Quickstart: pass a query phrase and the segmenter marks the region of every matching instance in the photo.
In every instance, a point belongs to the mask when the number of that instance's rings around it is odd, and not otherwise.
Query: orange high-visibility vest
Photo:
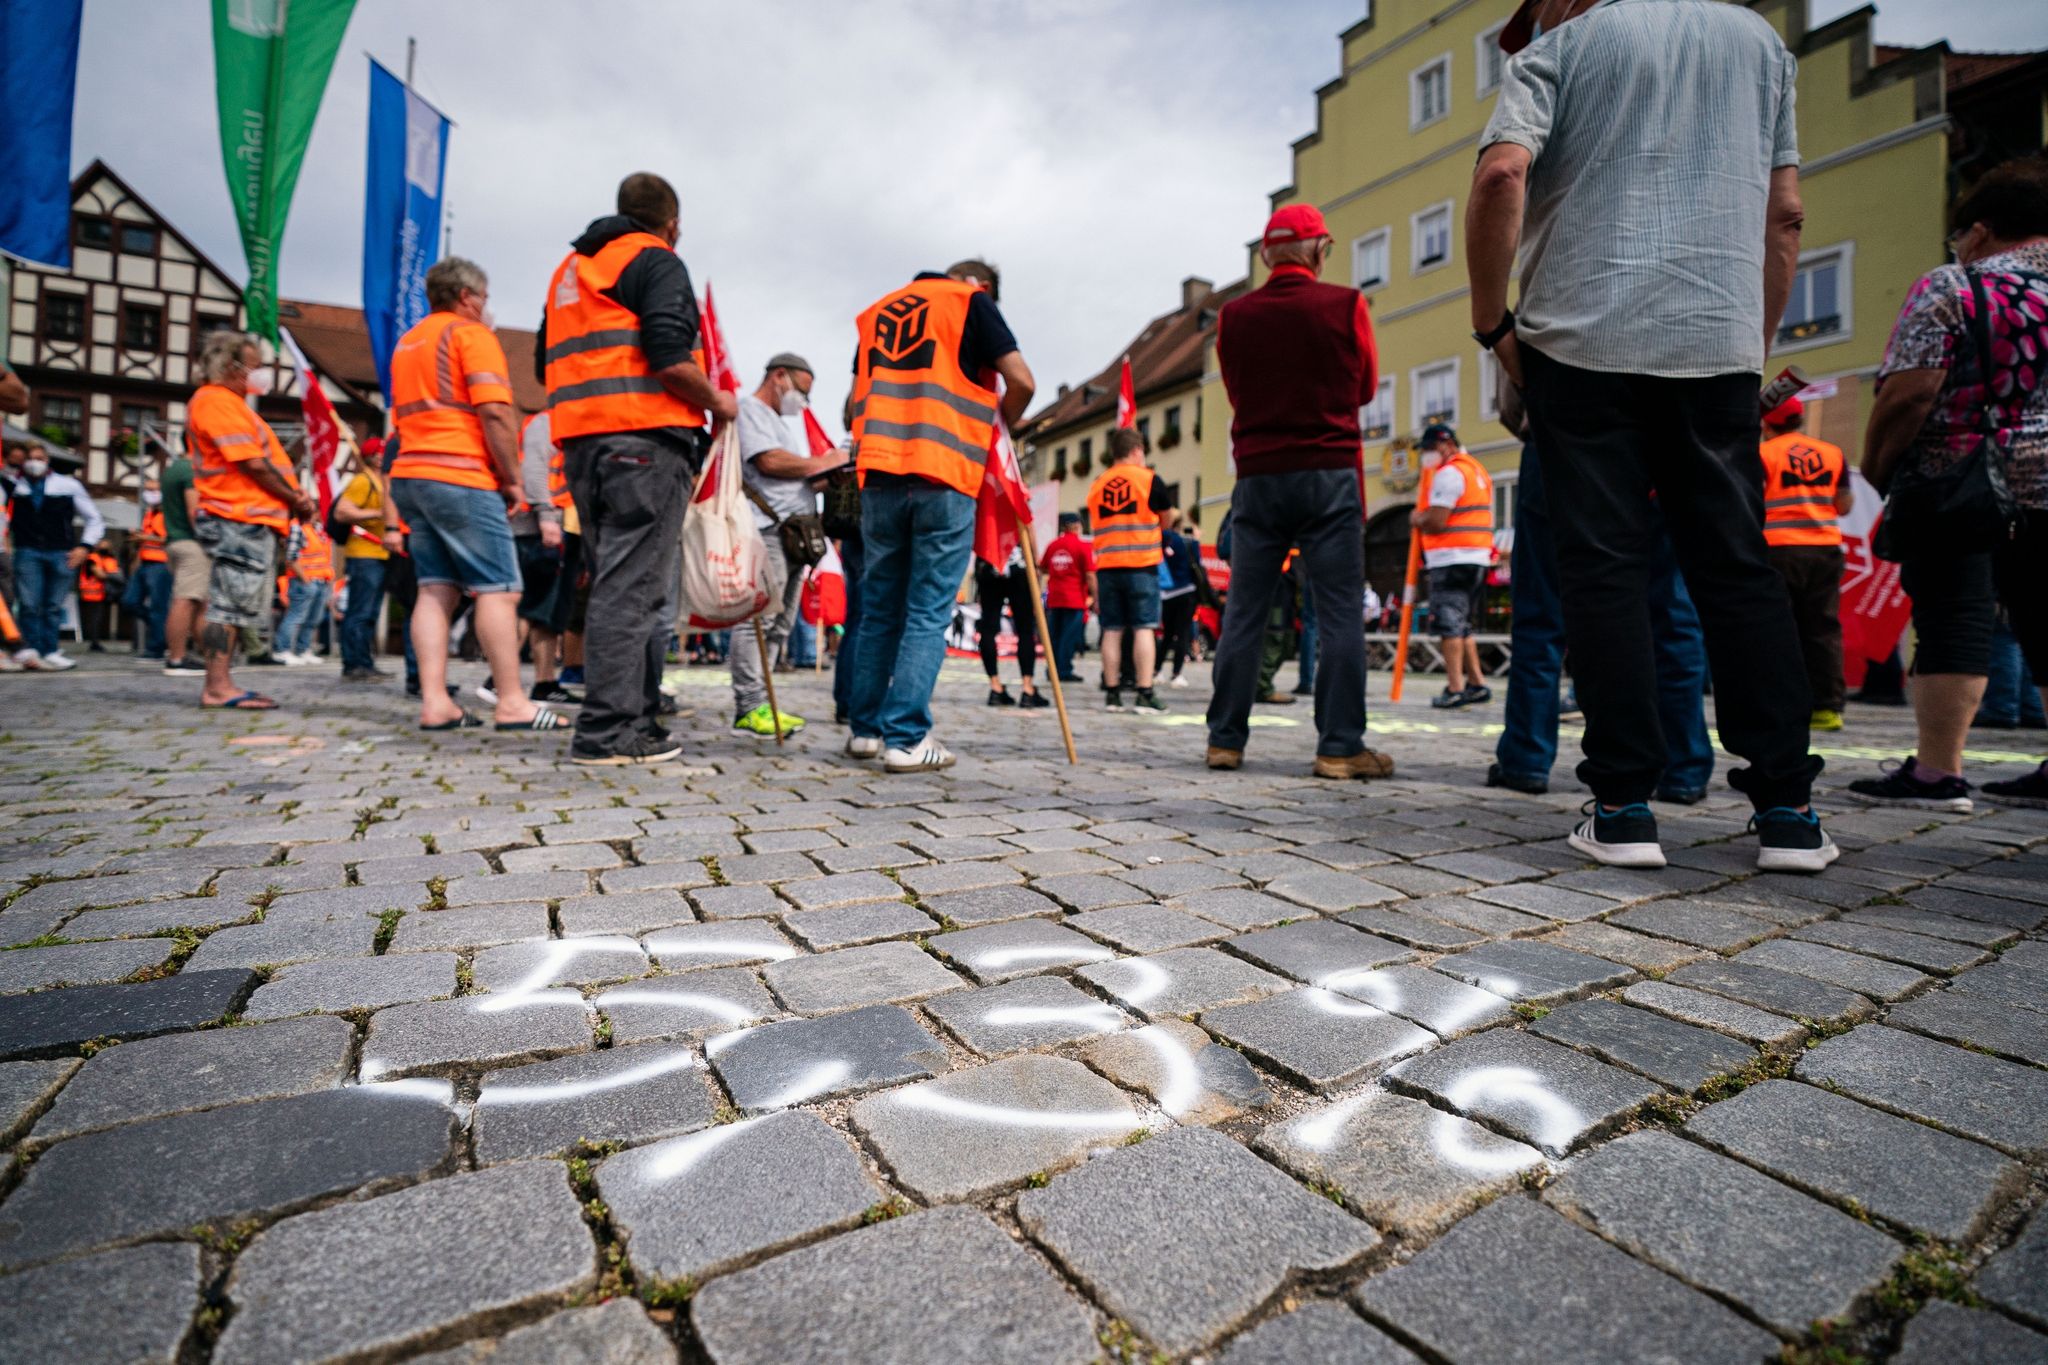
[[[1445,463],[1455,465],[1463,476],[1464,484],[1459,500],[1451,509],[1446,530],[1434,533],[1424,531],[1420,537],[1422,551],[1458,549],[1493,549],[1494,542],[1493,488],[1489,474],[1479,462],[1463,450],[1458,450]],[[1424,479],[1425,498],[1429,480],[1440,468]]]
[[[118,572],[118,563],[109,556],[93,551],[88,557],[80,572],[78,582],[78,593],[81,603],[99,603],[106,599],[105,577]]]
[[[139,548],[138,561],[144,563],[167,563],[165,520],[161,509],[150,509],[143,514],[137,538]]]
[[[1163,560],[1159,516],[1149,508],[1155,473],[1141,463],[1113,465],[1096,478],[1087,499],[1092,524],[1093,546],[1098,570],[1154,568]]]
[[[977,498],[985,469],[997,412],[997,395],[989,384],[960,370],[959,351],[976,285],[947,279],[923,279],[891,292],[864,311],[857,320],[859,342],[853,394],[852,444],[861,481],[874,472],[919,476]]]
[[[642,349],[639,316],[605,294],[640,252],[649,248],[672,249],[652,233],[632,232],[612,240],[590,257],[571,252],[554,272],[547,295],[545,314],[545,380],[549,397],[552,437],[557,443],[584,435],[674,427],[703,427],[708,419],[704,410],[672,395],[655,376]],[[692,357],[702,365],[701,348]]]
[[[1793,431],[1765,440],[1759,452],[1764,471],[1764,534],[1768,546],[1839,546],[1842,540],[1835,502],[1847,470],[1844,454],[1838,446]]]
[[[242,467],[248,460],[268,457],[291,490],[299,489],[293,468],[270,426],[248,406],[244,398],[220,385],[206,384],[195,391],[187,409],[187,447],[193,458],[195,483],[201,513],[221,519],[264,525],[284,535],[290,525],[289,508],[251,480]]]
[[[489,491],[498,489],[498,477],[486,444],[479,408],[483,403],[512,401],[503,352],[489,328],[448,311],[429,313],[398,341],[391,360],[392,402],[400,452],[390,471],[392,478],[419,478]]]

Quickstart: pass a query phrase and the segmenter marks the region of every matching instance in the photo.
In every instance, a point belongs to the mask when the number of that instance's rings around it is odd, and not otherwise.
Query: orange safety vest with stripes
[[[1766,440],[1759,451],[1764,473],[1764,534],[1767,545],[1778,547],[1833,547],[1843,542],[1835,502],[1847,470],[1844,454],[1838,446],[1793,431]]]
[[[630,232],[608,242],[591,257],[572,252],[554,271],[546,298],[544,372],[550,407],[552,437],[557,443],[584,435],[678,427],[704,427],[708,419],[705,410],[672,395],[655,375],[641,346],[640,317],[607,295],[630,263],[645,249],[671,250],[667,243],[649,232]],[[700,347],[692,356],[701,368],[704,356]]]
[[[81,603],[99,603],[106,599],[106,578],[118,572],[118,563],[110,556],[94,551],[89,554],[79,572],[78,581],[78,593]]]
[[[1457,502],[1451,509],[1446,528],[1440,532],[1422,532],[1420,538],[1422,551],[1461,549],[1493,549],[1494,542],[1493,488],[1490,475],[1476,459],[1463,450],[1457,450],[1443,462],[1457,467],[1463,478],[1463,489]],[[1425,480],[1425,488],[1439,465]]]
[[[242,466],[252,459],[268,458],[294,493],[299,489],[292,465],[269,425],[249,408],[243,396],[219,385],[207,384],[196,390],[187,408],[187,447],[192,457],[200,512],[220,519],[267,526],[282,535],[290,526],[290,508],[248,477]]]
[[[1149,508],[1155,476],[1154,471],[1140,463],[1114,464],[1097,477],[1087,497],[1097,570],[1154,568],[1163,560],[1159,516]]]
[[[417,478],[494,492],[500,482],[487,446],[479,406],[512,399],[504,352],[489,328],[448,311],[429,314],[399,339],[391,360],[392,410],[401,451],[390,472],[392,478]]]
[[[153,508],[143,513],[137,538],[138,547],[138,563],[167,563],[165,518],[161,510]]]
[[[998,398],[991,385],[962,371],[958,355],[976,285],[948,279],[923,279],[891,292],[860,314],[857,323],[859,337],[853,395],[852,445],[860,479],[876,472],[920,477],[977,498],[994,433]]]

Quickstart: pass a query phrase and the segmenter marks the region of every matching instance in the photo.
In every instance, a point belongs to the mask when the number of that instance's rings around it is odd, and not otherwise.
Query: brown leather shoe
[[[1206,764],[1208,768],[1218,770],[1235,770],[1240,768],[1243,760],[1243,751],[1209,746],[1206,751]]]
[[[1312,774],[1321,778],[1366,780],[1391,777],[1394,771],[1394,761],[1387,755],[1367,748],[1347,757],[1316,756]]]
[[[1272,705],[1294,705],[1296,700],[1294,696],[1276,691],[1263,694],[1257,700],[1259,704]]]

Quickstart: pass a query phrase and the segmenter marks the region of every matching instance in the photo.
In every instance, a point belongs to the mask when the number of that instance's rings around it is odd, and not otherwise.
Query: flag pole
[[[1051,649],[1051,638],[1044,609],[1037,569],[1038,556],[1029,520],[1019,518],[1017,525],[1023,548],[1028,590],[1041,649],[1048,664],[1047,673],[1051,684],[1056,711],[1069,764],[1077,766],[1078,760],[1055,653]]]
[[[773,682],[773,668],[766,641],[766,637],[759,613],[752,618],[752,624],[762,664],[764,682],[771,711],[771,718],[775,732],[775,740],[778,747],[786,742]]]
[[[1389,700],[1398,703],[1402,697],[1415,603],[1420,553],[1420,529],[1412,526],[1406,562],[1399,633]]]

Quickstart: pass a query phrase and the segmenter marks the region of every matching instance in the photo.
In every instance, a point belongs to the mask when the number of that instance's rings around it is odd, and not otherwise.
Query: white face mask
[[[21,467],[22,473],[27,477],[32,479],[44,477],[50,468],[47,460],[36,458],[29,458],[24,461]]]
[[[485,307],[481,312],[478,320],[482,326],[489,330],[495,331],[496,326],[494,314],[489,307]]]
[[[276,368],[270,365],[261,365],[248,371],[246,391],[249,395],[261,397],[274,392],[276,381]]]
[[[141,495],[141,500],[144,505],[152,507],[160,505],[162,501],[162,494],[158,491],[145,490]]]
[[[791,388],[780,399],[780,414],[788,419],[800,416],[809,406],[807,397],[795,388]]]

